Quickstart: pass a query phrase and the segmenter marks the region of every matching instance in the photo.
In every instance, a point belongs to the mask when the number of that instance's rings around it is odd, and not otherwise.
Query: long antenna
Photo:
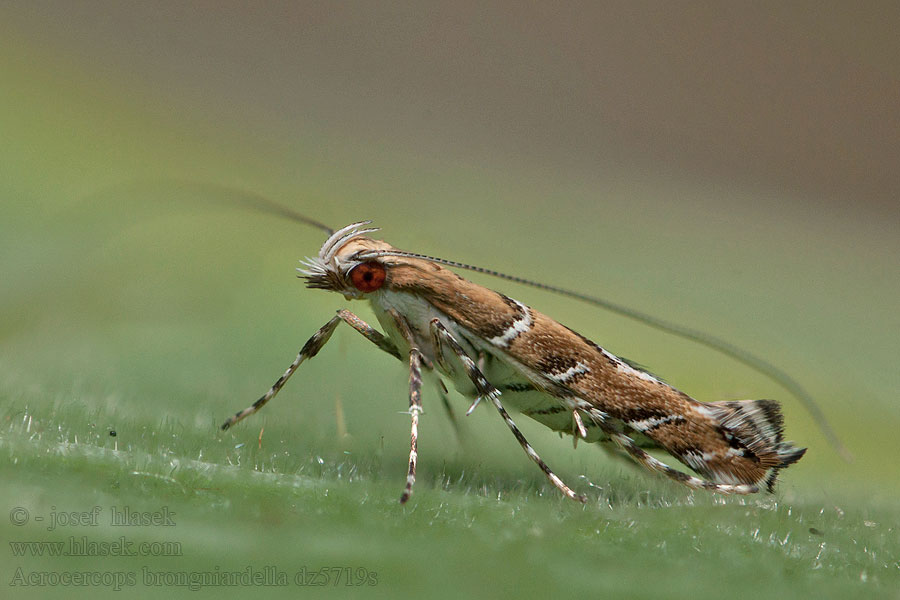
[[[375,258],[381,256],[396,256],[422,259],[452,267],[473,271],[577,299],[642,323],[648,326],[708,347],[728,356],[763,375],[777,383],[797,398],[804,406],[834,449],[848,462],[852,460],[852,455],[841,441],[816,402],[800,383],[779,367],[726,341],[701,331],[679,325],[607,300],[567,289],[546,284],[484,268],[421,254],[401,251],[371,251],[359,256],[359,258]]]
[[[245,190],[217,184],[188,181],[178,181],[181,185],[198,187],[205,192],[213,191],[230,196],[237,205],[242,205],[247,208],[270,214],[317,228],[332,236],[335,230],[317,220],[313,219],[257,193]]]
[[[107,196],[117,198],[116,207],[123,206],[118,200],[122,194],[147,196],[155,202],[163,202],[178,203],[182,207],[195,205],[198,201],[214,203],[216,207],[228,206],[247,209],[283,218],[316,228],[330,235],[334,233],[334,229],[319,221],[296,211],[255,192],[237,187],[188,179],[172,178],[151,178],[133,180],[109,186],[88,196],[85,201]]]

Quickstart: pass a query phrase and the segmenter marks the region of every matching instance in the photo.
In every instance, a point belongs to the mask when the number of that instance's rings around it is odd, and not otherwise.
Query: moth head
[[[363,221],[351,224],[333,233],[325,242],[316,257],[307,258],[301,261],[306,267],[298,269],[300,276],[307,280],[307,287],[340,292],[348,299],[364,298],[366,294],[376,292],[387,282],[389,265],[381,258],[367,257],[371,253],[384,250],[394,250],[389,244],[365,236],[379,229],[367,227],[372,221]]]

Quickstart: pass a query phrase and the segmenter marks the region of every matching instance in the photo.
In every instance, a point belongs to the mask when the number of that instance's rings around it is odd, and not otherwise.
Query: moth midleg
[[[488,382],[473,360],[468,355],[453,336],[438,319],[434,319],[430,322],[433,339],[445,342],[459,359],[463,365],[469,378],[475,386],[480,397],[485,396],[489,398],[529,458],[537,464],[553,485],[569,498],[586,503],[588,498],[576,493],[559,478],[540,457],[517,427],[499,400],[500,392]],[[442,346],[436,345],[436,356],[440,356]]]
[[[461,441],[460,425],[455,412],[450,402],[446,386],[440,378],[436,378],[436,388],[447,416],[451,423],[457,442]]]
[[[756,485],[748,484],[731,484],[717,483],[696,477],[675,469],[653,457],[640,447],[627,435],[618,431],[607,422],[604,415],[599,410],[593,409],[588,412],[591,418],[612,441],[616,444],[638,463],[649,470],[658,472],[681,484],[693,489],[699,489],[726,494],[737,494],[741,495],[757,493],[759,489]]]
[[[440,322],[435,318],[430,327],[430,332],[435,352],[435,361],[446,371],[452,371],[452,369],[446,362],[443,357],[443,353],[444,333],[449,334]],[[470,376],[478,391],[477,395],[465,413],[466,416],[470,416],[481,401],[482,397],[489,393],[486,389],[485,384],[489,385],[483,375],[483,367],[485,359],[484,353],[479,353],[479,365],[473,365],[474,372],[478,374],[478,378],[474,379]],[[463,355],[471,363],[471,358],[467,356],[460,346],[457,353],[467,370],[467,375],[472,372],[462,358]],[[439,327],[439,328],[435,325],[435,321]]]
[[[400,354],[396,347],[385,337],[358,317],[349,311],[342,309],[310,338],[302,348],[293,362],[284,373],[266,393],[250,406],[236,413],[224,422],[220,429],[226,430],[240,421],[258,411],[277,394],[291,376],[306,359],[314,357],[328,341],[339,323],[344,321],[386,352],[398,358]]]
[[[412,347],[409,354],[409,412],[411,420],[410,448],[406,486],[400,498],[400,504],[405,503],[411,496],[416,474],[417,456],[418,420],[422,411],[421,396],[422,381],[421,368],[424,357],[417,347]]]
[[[483,351],[479,351],[478,355],[478,359],[476,363],[477,368],[481,373],[485,372],[487,357],[486,353]],[[471,415],[480,403],[482,398],[479,394],[466,411],[466,416]]]

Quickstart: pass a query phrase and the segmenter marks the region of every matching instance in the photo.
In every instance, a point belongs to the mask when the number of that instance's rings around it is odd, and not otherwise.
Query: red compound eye
[[[362,263],[352,269],[349,274],[352,284],[359,290],[366,293],[378,290],[384,283],[386,276],[386,271],[382,264],[373,261]]]

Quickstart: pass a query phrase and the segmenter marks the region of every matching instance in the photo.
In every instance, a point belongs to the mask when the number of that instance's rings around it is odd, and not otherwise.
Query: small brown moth
[[[543,314],[518,301],[462,278],[446,267],[468,268],[592,301],[722,350],[790,387],[799,388],[788,376],[767,363],[746,355],[723,342],[579,294],[466,265],[402,250],[368,236],[378,230],[365,221],[334,230],[303,216],[288,215],[325,230],[330,234],[316,257],[306,259],[300,273],[309,287],[339,292],[348,300],[368,300],[384,331],[383,335],[344,308],[309,339],[288,369],[261,398],[223,423],[223,431],[262,408],[283,386],[301,363],[317,354],[341,322],[346,323],[384,351],[408,364],[411,437],[407,482],[400,503],[408,501],[415,480],[423,369],[449,380],[458,392],[473,400],[468,413],[484,398],[494,406],[531,460],[539,466],[554,486],[571,499],[587,501],[562,481],[535,452],[507,412],[507,406],[557,431],[591,442],[610,442],[642,465],[691,488],[729,494],[757,493],[762,483],[772,492],[779,471],[799,460],[806,451],[783,439],[783,418],[778,403],[770,400],[699,402]],[[693,476],[670,467],[647,453],[643,448],[661,448],[699,475]]]

